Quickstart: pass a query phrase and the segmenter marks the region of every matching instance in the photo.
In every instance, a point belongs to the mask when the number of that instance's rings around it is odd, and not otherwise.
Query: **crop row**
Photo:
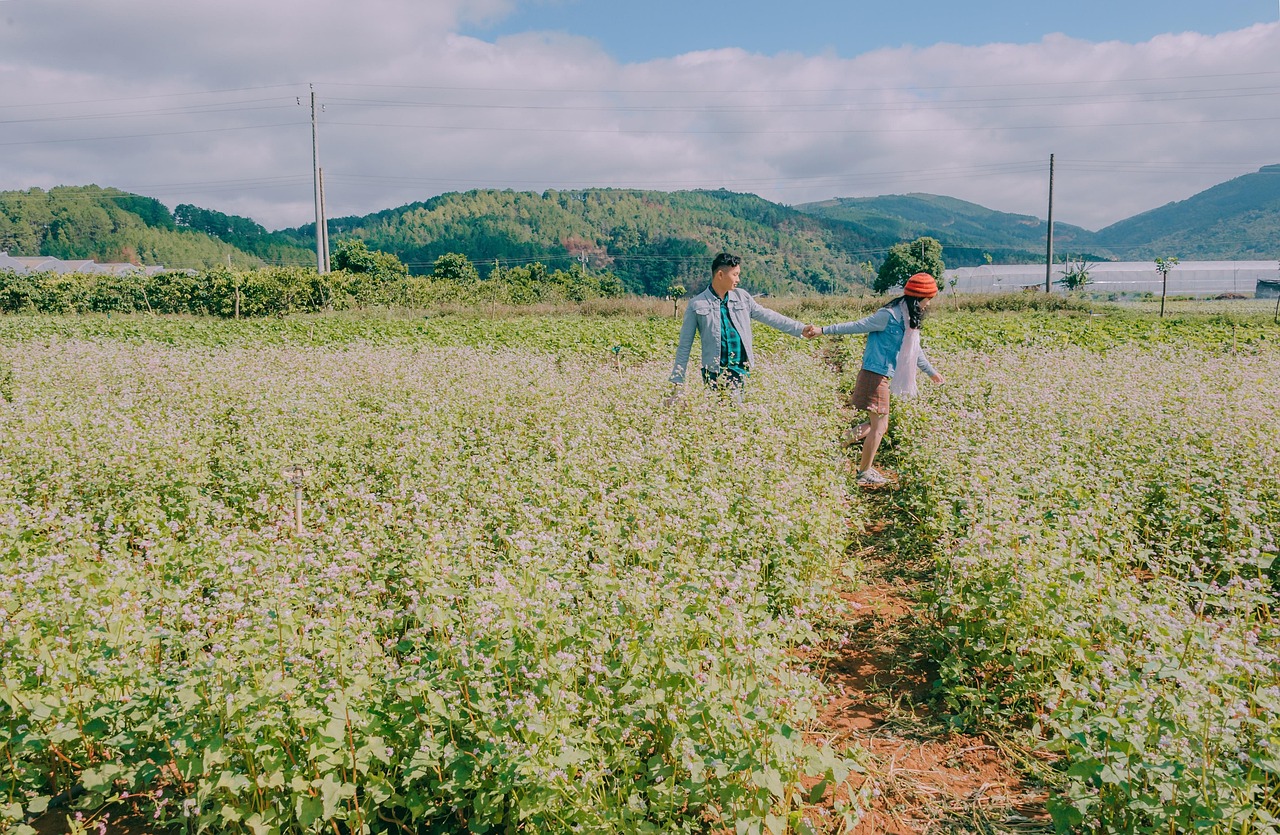
[[[697,831],[717,821],[751,832],[800,824],[800,809],[847,777],[853,764],[806,739],[820,685],[790,650],[816,638],[815,619],[827,609],[848,523],[831,419],[811,404],[830,393],[829,379],[807,355],[776,356],[739,410],[697,393],[674,411],[660,405],[659,365],[622,366],[537,352],[399,346],[210,348],[52,338],[5,343],[6,385],[0,407],[0,680],[0,817],[17,828],[68,799],[87,814],[122,796],[141,797],[161,820],[186,820],[193,831],[311,832],[328,831]],[[294,487],[282,473],[301,464],[302,515],[294,516]]]
[[[1053,815],[1061,831],[1154,832],[1280,832],[1280,632],[1274,624],[1280,528],[1280,353],[1259,347],[1250,354],[1134,344],[1103,351],[1014,347],[957,353],[945,362],[950,383],[905,411],[896,431],[896,463],[910,478],[896,502],[928,525],[924,541],[938,560],[933,601],[944,696],[958,721],[971,727],[1020,727],[1061,756]]]

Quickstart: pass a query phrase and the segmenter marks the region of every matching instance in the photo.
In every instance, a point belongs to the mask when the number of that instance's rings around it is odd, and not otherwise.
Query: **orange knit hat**
[[[938,295],[938,284],[933,276],[924,272],[913,274],[906,283],[904,296],[930,299]]]

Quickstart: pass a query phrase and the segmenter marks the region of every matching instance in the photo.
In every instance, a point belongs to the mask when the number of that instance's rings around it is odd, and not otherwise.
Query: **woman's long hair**
[[[921,299],[910,296],[899,296],[883,306],[887,308],[890,308],[905,300],[908,312],[909,327],[915,329],[920,329],[925,313],[920,304]]]

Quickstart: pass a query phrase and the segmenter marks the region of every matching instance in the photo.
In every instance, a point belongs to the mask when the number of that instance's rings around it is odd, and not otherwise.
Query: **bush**
[[[469,280],[472,273],[456,269],[445,278],[412,276],[359,247],[347,246],[340,261],[351,268],[322,275],[307,267],[266,267],[247,271],[218,267],[201,272],[167,272],[150,275],[18,273],[0,270],[0,312],[69,313],[154,313],[254,317],[381,306],[426,307],[442,304],[487,304],[518,305],[585,301],[624,296],[621,280],[611,273],[590,274],[576,266],[567,271],[550,272],[541,263],[499,271],[486,280]]]

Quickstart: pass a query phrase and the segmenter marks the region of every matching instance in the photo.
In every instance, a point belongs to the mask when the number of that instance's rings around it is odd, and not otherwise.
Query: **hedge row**
[[[608,273],[598,278],[582,272],[509,270],[495,278],[467,283],[422,276],[386,276],[338,271],[322,275],[312,269],[297,267],[270,267],[247,271],[217,268],[202,272],[165,272],[152,275],[69,274],[0,272],[0,312],[77,313],[142,312],[251,317],[386,305],[422,308],[442,304],[492,303],[503,305],[574,301],[621,295],[621,285]]]

